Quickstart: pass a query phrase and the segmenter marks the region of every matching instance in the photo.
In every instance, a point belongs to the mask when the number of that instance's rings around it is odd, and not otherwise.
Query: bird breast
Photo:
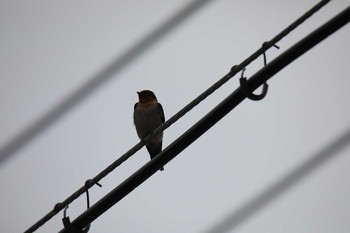
[[[134,111],[134,122],[139,138],[141,139],[150,134],[162,124],[161,111],[158,106],[157,104],[152,104],[138,103],[137,106]],[[162,139],[162,132],[151,139],[153,141],[161,141]]]

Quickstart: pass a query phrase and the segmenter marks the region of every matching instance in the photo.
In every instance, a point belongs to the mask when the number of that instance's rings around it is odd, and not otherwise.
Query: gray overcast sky
[[[350,130],[349,82],[350,27],[347,25],[280,72],[269,81],[270,88],[267,97],[259,102],[245,101],[175,159],[165,166],[165,171],[157,173],[93,223],[90,232],[206,232],[267,187],[303,163],[342,134]],[[0,232],[22,232],[53,208],[54,204],[64,199],[138,142],[132,119],[133,106],[137,99],[136,90],[153,89],[162,105],[167,119],[190,101],[257,49],[265,41],[270,39],[319,1],[284,1],[217,0],[209,3],[122,71],[22,149],[0,167],[1,203]],[[41,0],[25,1],[0,0],[0,130],[0,148],[62,99],[73,92],[95,74],[190,1],[146,1],[45,1]],[[241,233],[262,232],[350,232],[350,188],[348,184],[350,156],[349,146],[338,155],[238,227]],[[267,53],[268,62],[349,5],[348,0],[334,0],[279,43],[280,50],[272,48]],[[235,78],[165,132],[164,146],[168,145],[235,89],[239,82]],[[103,188],[93,187],[90,192],[91,204],[97,201],[150,159],[146,149],[142,149],[123,165],[100,182]],[[36,232],[56,232],[62,229],[61,212]],[[72,220],[85,210],[85,195],[70,205],[68,213]],[[245,75],[249,77],[262,67],[263,61],[261,57],[246,69]]]

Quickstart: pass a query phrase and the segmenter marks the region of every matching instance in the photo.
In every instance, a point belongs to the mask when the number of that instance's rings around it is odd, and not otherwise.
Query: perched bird
[[[158,103],[157,99],[155,95],[152,91],[148,90],[144,90],[140,92],[137,92],[139,100],[134,106],[134,111],[133,116],[134,120],[134,124],[136,128],[137,134],[140,139],[142,139],[150,134],[165,122],[164,112],[163,111],[162,104]],[[146,143],[146,147],[150,155],[151,159],[152,159],[162,151],[162,146],[163,132],[155,135]],[[163,166],[160,170],[164,170]]]

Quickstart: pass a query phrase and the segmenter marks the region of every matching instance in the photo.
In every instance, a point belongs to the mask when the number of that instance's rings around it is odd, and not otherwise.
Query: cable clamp
[[[264,61],[264,65],[265,67],[267,63],[266,52],[265,50],[268,46],[269,41],[268,43],[267,41],[263,43],[262,46],[263,51],[264,49],[263,56]],[[272,46],[278,49],[280,49],[280,47],[274,44]]]
[[[87,225],[84,229],[80,230],[75,228],[70,221],[69,217],[66,216],[66,212],[68,208],[68,205],[67,205],[64,210],[64,216],[62,220],[64,226],[66,230],[70,233],[86,233],[88,232],[90,228],[90,224]],[[88,190],[91,185],[92,181],[91,179],[90,179],[85,182],[85,189],[87,200],[87,209],[91,208],[90,207],[89,192]],[[102,187],[103,186],[98,183],[95,184],[99,186],[100,187]]]
[[[64,216],[62,220],[64,226],[67,231],[67,232],[72,233],[86,233],[88,232],[90,228],[90,224],[87,225],[84,229],[80,230],[75,228],[70,221],[69,217],[66,216],[66,212],[68,208],[68,205],[67,205],[64,210]]]
[[[241,89],[246,97],[254,101],[258,101],[262,99],[266,96],[268,89],[268,85],[269,84],[265,83],[263,85],[262,93],[258,95],[254,94],[250,88],[247,81],[246,77],[244,77],[244,74],[245,68],[242,69],[242,74],[240,79],[240,83]]]

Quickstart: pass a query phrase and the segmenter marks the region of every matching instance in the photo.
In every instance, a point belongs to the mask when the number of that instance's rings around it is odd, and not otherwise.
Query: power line
[[[309,159],[280,179],[275,183],[267,188],[236,210],[228,215],[228,216],[205,232],[206,233],[223,233],[234,229],[267,205],[272,202],[275,198],[279,196],[295,185],[308,175],[325,163],[336,156],[350,144],[350,128],[347,131],[335,140],[330,143],[327,147],[323,148],[318,152],[309,158]]]
[[[154,135],[166,129],[174,123],[202,101],[229,80],[236,74],[265,52],[307,19],[329,2],[329,0],[325,0],[318,3],[303,15],[269,41],[264,43],[264,45],[240,64],[231,68],[229,73],[222,78],[205,91],[168,120],[152,134],[142,140],[114,162],[83,186],[63,201],[63,202],[56,204],[54,208],[26,231],[27,232],[33,232],[48,221],[59,212],[76,199],[88,189],[98,182],[116,168],[124,162],[144,146],[148,139]]]
[[[210,128],[219,121],[246,98],[244,90],[240,87],[230,95],[205,116],[160,153],[158,156],[151,160],[109,193],[75,219],[72,223],[75,229],[83,229],[115,204],[121,200],[175,157],[203,134]],[[255,90],[273,76],[289,64],[350,21],[350,6],[348,8],[298,42],[290,48],[252,76],[247,82],[251,90]],[[68,233],[66,229],[62,229],[59,233]],[[303,168],[300,172],[305,172]],[[306,164],[306,168],[310,167]]]
[[[99,72],[91,77],[87,82],[71,94],[65,98],[50,110],[43,115],[27,128],[26,128],[17,136],[11,140],[0,149],[0,165],[4,163],[10,156],[27,144],[56,121],[88,97],[88,95],[104,84],[115,76],[113,76],[121,71],[129,64],[163,38],[179,25],[187,19],[194,13],[199,10],[212,0],[194,0],[166,21],[162,25],[151,32],[142,39],[118,58],[114,60]]]

